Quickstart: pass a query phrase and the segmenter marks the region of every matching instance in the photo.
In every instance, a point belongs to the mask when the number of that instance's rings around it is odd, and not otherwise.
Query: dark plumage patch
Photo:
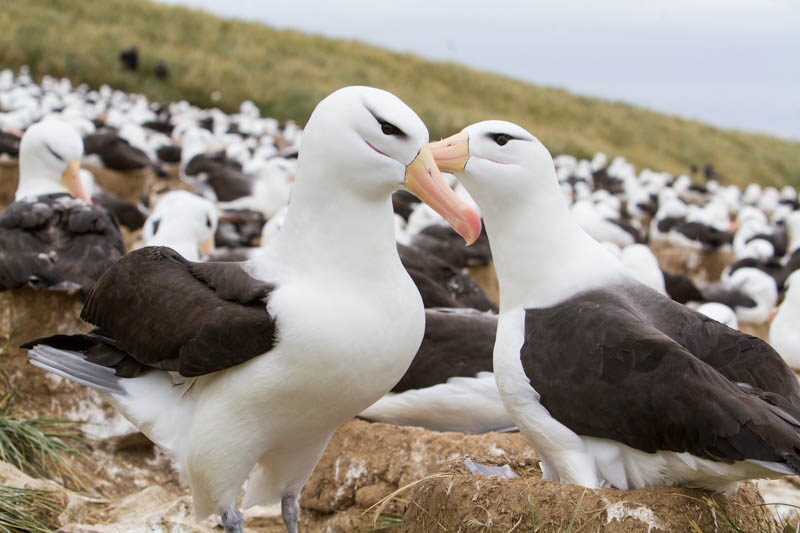
[[[215,241],[215,246],[236,248],[237,247],[247,247],[258,246],[262,230],[267,220],[261,212],[242,209],[226,210],[220,215],[217,230],[214,237]]]
[[[148,215],[137,206],[129,202],[124,200],[113,194],[105,191],[102,191],[91,196],[93,203],[102,206],[112,213],[120,224],[132,231],[136,230],[142,227]]]
[[[276,322],[267,312],[265,300],[274,289],[273,285],[252,278],[237,263],[192,263],[167,247],[147,247],[128,254],[110,269],[96,284],[84,306],[80,317],[99,327],[88,336],[55,336],[28,342],[23,347],[45,344],[64,349],[72,342],[93,363],[114,367],[120,377],[133,377],[147,368],[176,371],[187,377],[199,376],[232,367],[267,352],[275,346]]]
[[[65,194],[41,196],[35,202],[15,202],[0,215],[0,290],[14,289],[28,283],[39,289],[64,290],[77,290],[85,297],[96,280],[116,261],[125,253],[124,243],[115,219],[101,206],[90,206]]]
[[[493,368],[493,351],[496,335],[497,315],[458,309],[437,309],[426,309],[426,324],[424,336],[420,347],[413,361],[403,377],[391,391],[396,393],[429,387],[446,382],[449,378],[458,376],[474,377],[480,372],[491,372]]]
[[[681,234],[688,239],[699,242],[706,250],[715,250],[725,244],[731,244],[733,239],[733,234],[719,230],[711,226],[708,226],[699,222],[688,222],[684,221],[678,223],[671,229]]]
[[[689,277],[679,274],[673,274],[662,270],[665,283],[665,288],[668,295],[675,301],[682,304],[685,304],[691,301],[699,302],[703,301],[703,297],[700,291]]]
[[[757,305],[756,301],[739,289],[726,286],[723,282],[706,285],[701,291],[703,297],[703,301],[721,303],[733,309],[737,307],[753,308]]]
[[[160,177],[166,176],[166,172],[157,164],[151,161],[145,152],[129,144],[127,140],[120,137],[113,131],[103,131],[87,135],[83,138],[85,154],[90,155],[98,155],[106,167],[114,170],[127,171],[150,168]]]
[[[779,291],[784,290],[784,283],[786,279],[796,268],[800,267],[800,256],[798,256],[793,266],[791,260],[785,266],[776,258],[774,257],[764,261],[754,258],[744,258],[736,261],[729,266],[728,270],[730,274],[741,268],[755,268],[771,276],[774,280]]]
[[[767,234],[758,234],[751,237],[745,241],[748,243],[756,239],[762,239],[772,244],[774,251],[774,257],[783,257],[786,253],[788,245],[788,236],[784,228],[781,230],[777,230],[773,233]]]
[[[663,233],[667,233],[668,232],[679,224],[683,223],[686,220],[682,217],[665,217],[660,219],[656,222],[656,226],[659,231]]]
[[[162,133],[166,135],[171,135],[174,129],[174,125],[168,120],[153,120],[144,122],[141,125],[146,128]]]
[[[174,145],[169,145],[160,147],[156,150],[156,154],[159,159],[160,160],[166,163],[179,163],[181,159],[181,154],[182,150],[180,146]]]
[[[408,221],[409,216],[414,209],[421,201],[410,192],[403,190],[397,190],[392,195],[392,201],[394,212],[402,217],[406,221]]]
[[[402,262],[421,294],[425,308],[438,307],[469,307],[483,311],[498,311],[496,306],[481,287],[470,277],[460,272],[448,264],[424,251],[414,247],[397,244],[398,250]]]
[[[671,450],[723,462],[751,459],[784,462],[795,468],[800,442],[800,385],[777,353],[765,342],[727,327],[670,300],[645,287],[633,284],[609,289],[588,290],[552,307],[525,310],[525,341],[520,354],[524,370],[551,415],[579,435],[611,439],[643,451]]]
[[[413,236],[411,242],[412,246],[419,248],[444,261],[455,268],[461,268],[473,266],[484,266],[491,263],[492,257],[487,234],[484,225],[477,240],[471,246],[466,246],[463,238],[449,226],[431,225],[421,230],[417,235]]]
[[[593,180],[595,184],[595,190],[599,190],[601,189],[609,191],[612,195],[620,195],[625,193],[624,182],[619,178],[609,175],[607,171],[607,167],[605,167],[593,172]]]
[[[605,219],[609,222],[615,225],[629,234],[633,238],[635,243],[644,244],[647,242],[647,236],[643,234],[637,229],[628,221],[622,218],[615,219]]]
[[[0,131],[0,154],[6,154],[17,159],[19,156],[19,150],[21,137],[8,132]]]
[[[200,154],[192,158],[184,168],[184,173],[188,176],[198,176],[202,174],[206,174],[206,182],[214,191],[219,201],[231,201],[245,196],[249,196],[252,192],[252,178],[242,173],[239,165],[224,158],[216,158],[204,154]]]

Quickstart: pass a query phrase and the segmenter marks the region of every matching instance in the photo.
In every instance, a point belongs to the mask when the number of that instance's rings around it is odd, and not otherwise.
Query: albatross
[[[545,479],[594,488],[608,486],[624,489],[676,484],[719,490],[733,490],[740,479],[774,477],[800,472],[800,384],[774,349],[759,339],[731,329],[672,300],[635,280],[612,254],[586,234],[573,219],[558,184],[552,159],[547,149],[525,129],[504,121],[487,121],[468,126],[461,133],[430,146],[442,172],[454,172],[481,209],[491,245],[500,287],[500,308],[493,366],[501,397],[512,419],[539,453]]]
[[[79,162],[83,151],[82,139],[73,127],[61,120],[49,119],[29,127],[20,143],[19,181],[14,202],[0,214],[0,290],[11,290],[29,283],[35,288],[50,290],[76,290],[84,298],[96,280],[117,260],[125,253],[124,243],[117,223],[113,216],[103,208],[92,204],[81,183]]]
[[[395,246],[391,192],[405,186],[439,211],[469,243],[478,237],[481,227],[479,216],[450,190],[434,163],[427,145],[428,133],[420,118],[396,96],[375,88],[349,87],[332,93],[318,104],[305,127],[292,199],[282,229],[261,256],[247,263],[194,263],[168,248],[149,246],[126,255],[96,283],[81,316],[98,327],[87,335],[57,335],[28,343],[30,360],[36,366],[106,392],[111,402],[152,440],[171,453],[191,488],[196,519],[219,511],[226,533],[242,532],[243,516],[235,504],[242,484],[250,474],[244,506],[280,501],[283,520],[289,533],[297,532],[298,496],[336,428],[389,391],[408,368],[423,338],[425,314],[420,295],[402,265]]]

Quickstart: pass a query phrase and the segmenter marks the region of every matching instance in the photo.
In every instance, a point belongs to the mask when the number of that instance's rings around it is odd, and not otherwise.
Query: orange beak
[[[201,255],[206,256],[210,255],[215,249],[215,243],[214,236],[212,236],[202,244],[200,249]]]
[[[73,197],[82,199],[87,203],[91,205],[93,203],[86,193],[80,180],[80,164],[76,161],[72,161],[62,175],[62,182]]]
[[[404,184],[406,188],[442,216],[465,240],[468,245],[473,243],[479,237],[482,225],[479,215],[451,189],[441,174],[429,146],[423,146],[419,154],[406,169],[406,180]]]
[[[466,164],[470,156],[469,151],[469,137],[467,132],[463,131],[445,139],[428,145],[433,153],[436,163],[441,171],[454,173],[463,172]]]

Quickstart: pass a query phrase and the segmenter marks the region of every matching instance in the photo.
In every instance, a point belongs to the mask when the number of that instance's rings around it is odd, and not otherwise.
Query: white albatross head
[[[553,304],[580,290],[613,282],[627,275],[622,265],[614,255],[590,237],[572,215],[560,187],[553,160],[547,148],[533,135],[518,125],[506,121],[490,120],[467,126],[460,133],[429,145],[441,172],[453,172],[481,209],[487,229],[499,282],[501,312],[521,305],[539,307]]]
[[[321,187],[320,179],[337,179],[336,183],[327,185],[336,189],[339,194],[345,190],[367,201],[384,201],[396,189],[405,187],[436,211],[470,244],[479,236],[481,228],[480,218],[470,206],[455,194],[441,175],[428,146],[428,132],[420,118],[400,99],[388,92],[375,88],[355,86],[337,90],[319,103],[312,114],[304,130],[298,164],[296,188]],[[314,168],[324,161],[325,168]]]
[[[15,197],[16,200],[56,193],[68,193],[89,203],[92,203],[84,190],[79,177],[80,163],[83,152],[83,142],[76,129],[62,120],[48,119],[30,126],[23,136],[20,145],[19,182]]]
[[[457,173],[458,179],[463,182],[483,210],[502,211],[526,205],[533,197],[553,194],[559,187],[553,160],[548,150],[538,139],[520,126],[506,121],[492,120],[470,125],[457,134],[429,145],[441,171]]]
[[[160,198],[152,212],[143,225],[143,239],[147,246],[167,246],[175,250],[190,261],[199,261],[201,256],[210,254],[214,248],[214,238],[218,225],[218,215],[216,207],[213,202],[187,191],[175,190],[167,193]]]

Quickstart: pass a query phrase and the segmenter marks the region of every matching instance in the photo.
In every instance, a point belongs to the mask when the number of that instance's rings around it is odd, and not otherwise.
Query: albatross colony
[[[552,158],[546,148],[529,132],[509,122],[489,121],[467,127],[459,134],[430,146],[442,171],[454,171],[482,210],[500,284],[500,310],[493,364],[499,391],[510,416],[541,456],[544,478],[594,488],[607,485],[623,489],[678,484],[721,490],[732,490],[739,480],[800,473],[800,384],[778,354],[765,342],[727,327],[673,301],[636,280],[608,250],[590,237],[573,219],[560,190]]]
[[[414,112],[393,95],[375,88],[351,87],[334,92],[317,106],[304,130],[292,200],[282,230],[264,254],[248,263],[193,263],[168,248],[148,247],[129,254],[108,270],[92,290],[81,316],[98,327],[87,335],[57,335],[28,343],[32,364],[108,393],[110,401],[151,439],[172,453],[191,487],[197,518],[219,511],[226,532],[241,532],[244,519],[235,502],[244,480],[250,475],[245,505],[280,500],[284,522],[289,532],[297,532],[298,496],[336,428],[385,394],[402,376],[420,344],[425,324],[421,297],[401,264],[395,244],[391,193],[404,185],[440,212],[469,243],[479,237],[480,217],[445,184],[429,152],[427,129]]]

